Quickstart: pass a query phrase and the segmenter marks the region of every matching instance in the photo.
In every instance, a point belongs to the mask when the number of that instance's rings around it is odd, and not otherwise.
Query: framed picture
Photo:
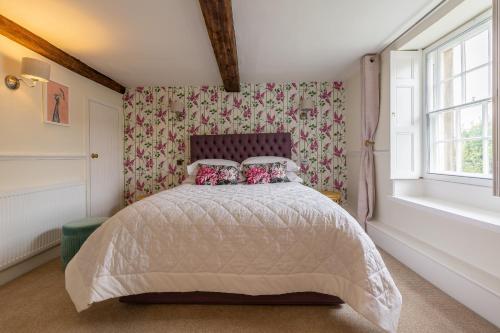
[[[46,123],[64,126],[70,126],[69,111],[69,89],[68,87],[53,81],[50,81],[44,84],[43,98],[44,118],[44,122]]]

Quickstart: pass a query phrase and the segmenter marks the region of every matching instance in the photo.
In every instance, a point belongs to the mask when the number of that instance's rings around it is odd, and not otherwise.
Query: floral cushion
[[[198,164],[198,171],[194,182],[198,185],[233,185],[238,183],[239,176],[239,172],[237,168],[233,166],[219,165],[214,165]]]
[[[218,178],[217,185],[234,185],[238,183],[240,177],[240,173],[238,168],[233,166],[221,165],[218,169]]]
[[[286,162],[275,162],[273,163],[247,164],[243,166],[244,170],[244,174],[246,178],[248,184],[257,184],[274,183],[289,182],[289,179],[287,177],[287,169]]]

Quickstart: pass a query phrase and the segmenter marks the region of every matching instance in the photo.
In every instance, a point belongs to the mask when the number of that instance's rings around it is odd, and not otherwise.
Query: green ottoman
[[[107,217],[88,217],[65,224],[62,228],[61,251],[61,259],[63,270],[72,258],[79,250],[81,246],[92,232],[108,219]]]

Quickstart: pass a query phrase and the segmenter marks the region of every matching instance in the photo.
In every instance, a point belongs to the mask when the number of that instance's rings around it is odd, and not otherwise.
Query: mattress
[[[208,186],[184,185],[154,195],[126,207],[108,220],[90,236],[66,268],[66,288],[78,311],[86,309],[93,303],[116,297],[153,292],[184,292],[199,291],[233,293],[252,295],[268,295],[298,292],[316,292],[338,296],[367,319],[388,332],[396,332],[401,308],[402,298],[379,253],[371,240],[357,222],[341,207],[315,190],[297,183]]]

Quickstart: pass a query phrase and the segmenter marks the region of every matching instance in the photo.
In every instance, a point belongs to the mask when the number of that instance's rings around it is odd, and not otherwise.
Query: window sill
[[[488,230],[500,233],[500,212],[482,209],[469,205],[461,204],[431,197],[421,196],[390,196],[391,200],[414,207],[449,217],[451,216],[456,219],[469,224],[475,225]]]
[[[476,186],[487,187],[492,188],[492,178],[469,177],[451,174],[445,174],[425,173],[423,178],[428,180],[437,181],[442,181],[461,184]]]

